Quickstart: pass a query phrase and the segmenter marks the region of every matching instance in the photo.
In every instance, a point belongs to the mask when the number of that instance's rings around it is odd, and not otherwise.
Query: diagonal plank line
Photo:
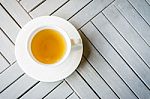
[[[99,32],[104,38],[111,46],[117,53],[128,66],[134,73],[142,82],[146,87],[150,90],[146,83],[142,80],[139,76],[131,67],[126,61],[119,53],[114,47],[113,45],[112,47],[112,45],[107,39],[101,32],[97,27],[96,28]]]
[[[138,33],[140,32],[137,32],[137,31],[130,23],[126,17],[122,14],[120,10],[118,10],[118,8],[114,5],[113,5],[117,10],[125,19],[136,32],[143,40],[147,45],[148,46],[150,47],[150,45],[146,42],[148,41],[144,41],[146,40]]]
[[[0,73],[1,74],[6,70],[13,65],[16,61],[15,61],[11,64],[5,56],[0,52],[0,53],[2,56],[10,65],[7,67],[2,71]],[[4,34],[10,41],[14,46],[15,44],[14,43],[4,31],[0,26],[0,29]]]
[[[146,0],[145,0],[148,5],[150,6],[149,2]]]
[[[129,45],[135,52],[141,59],[147,66],[150,70],[150,67],[145,61],[134,49],[127,41],[116,28],[113,26],[123,38]],[[142,38],[144,42],[150,47],[150,46],[143,38],[144,37],[141,37],[141,36],[136,30],[129,22],[123,15],[117,8],[115,5],[114,6],[125,19],[131,26],[141,38]]]
[[[102,57],[108,64],[119,77],[127,86],[127,88],[128,86],[131,91],[132,91],[128,85],[126,83],[115,70],[111,65],[104,57],[95,46],[88,38],[83,32],[84,31],[80,30],[82,33],[87,39],[90,43],[95,49],[99,54],[101,57],[102,55]],[[91,66],[102,79],[114,93],[118,98],[120,97],[115,93],[115,92],[105,80],[97,71],[94,67],[83,54],[84,57],[88,62]],[[94,24],[92,23],[94,22],[91,22],[94,26],[96,28]],[[136,96],[136,95],[135,94],[135,96]]]
[[[12,16],[1,3],[0,4],[2,7],[7,13],[14,21],[17,25],[21,28],[21,27],[18,23]]]
[[[4,34],[10,41],[14,46],[15,44],[6,33],[7,32],[3,32],[5,31],[0,27],[0,29]]]
[[[124,79],[123,81],[123,79],[116,71],[113,67],[104,57],[98,50],[92,43],[93,42],[90,42],[98,52],[109,65],[113,70],[119,77],[125,84],[132,92],[135,96],[139,99],[138,97],[135,93],[125,81]],[[99,32],[101,33],[94,23],[91,21],[91,22],[93,25],[98,31]],[[108,42],[108,41],[107,40],[107,42]]]
[[[28,89],[17,98],[18,99],[19,99],[29,91],[41,81],[38,81],[34,84]]]
[[[75,95],[80,99],[81,99],[75,91],[74,90]]]
[[[71,86],[66,80],[65,78],[65,81],[67,84],[74,92],[78,97],[80,99],[81,99],[79,96],[74,90]]]
[[[7,67],[2,71],[0,73],[1,74],[5,71],[15,63],[17,62],[15,61]]]
[[[7,63],[11,64],[10,63],[4,55],[0,52],[0,54],[7,62]]]
[[[24,7],[18,2],[18,3],[22,8],[29,16],[32,20],[33,19],[30,14],[26,11]]]
[[[65,99],[67,99],[75,92],[72,92],[72,93],[68,95]]]
[[[24,75],[26,74],[24,72],[23,74],[19,76],[19,77],[6,87],[0,92],[0,94],[13,84],[18,80]]]
[[[104,16],[110,23],[115,29],[118,33],[125,41],[131,48],[139,57],[145,64],[150,70],[150,68],[149,66],[145,61],[137,52],[131,45],[121,34],[119,31],[110,21],[105,15],[103,12],[102,13]]]
[[[66,4],[71,0],[68,0],[65,2],[55,10],[49,15],[51,16],[53,14]]]
[[[63,80],[62,82],[61,82],[56,86],[49,92],[44,96],[41,98],[43,99],[47,96],[54,90],[64,82]]]
[[[31,89],[32,89],[32,87],[34,87],[36,84],[35,85],[28,89],[27,91],[17,98],[21,98],[25,93]],[[56,12],[58,10],[64,5],[68,2],[65,2],[65,3],[53,12],[52,14]],[[14,20],[17,24],[17,26],[18,24],[21,29],[21,27],[10,14],[9,14]],[[9,85],[6,89],[16,81],[18,80],[16,79],[13,83]],[[24,6],[20,5],[26,12],[27,14],[27,11],[22,7]],[[30,12],[34,10],[36,8],[38,7],[35,7],[34,9],[30,10]],[[22,77],[22,76],[25,74],[21,75],[18,79]],[[70,0],[67,1],[69,2]],[[32,18],[30,15],[29,16]],[[9,13],[8,11],[7,13]],[[44,1],[45,1],[46,0],[44,0]],[[42,3],[41,2],[41,4],[42,4]],[[38,6],[39,6],[39,5],[38,4]],[[6,9],[5,8],[5,10],[6,10]],[[73,16],[72,15],[72,17],[73,17]],[[37,84],[38,84],[38,83],[37,82]],[[53,88],[53,90],[54,90],[54,89]],[[52,92],[52,91],[51,90],[51,92]]]
[[[85,79],[78,71],[77,69],[76,71],[78,74],[85,82],[96,95],[99,99],[102,99],[100,97],[96,92],[91,86]]]
[[[94,1],[92,0],[90,1],[80,9],[74,14],[69,18],[66,20],[69,20],[73,17],[84,8],[92,2]]]
[[[145,19],[137,10],[131,3],[127,0],[128,2],[135,10],[143,19],[149,26],[150,28],[150,25]]]
[[[30,90],[40,82],[38,82],[36,83],[23,93],[17,98],[20,98]],[[0,92],[1,93],[4,91],[14,83],[24,75],[23,73],[21,76],[20,76],[14,81],[3,90]],[[2,7],[6,10],[4,11],[7,11],[7,12],[10,16],[21,29],[21,27],[15,20],[3,6],[1,3]],[[29,16],[32,20],[33,19],[29,14],[20,3],[19,4]],[[11,64],[10,66],[8,66],[5,70],[1,71],[3,72],[8,69],[8,68],[12,66]],[[8,38],[11,42],[11,39],[5,34]],[[52,92],[56,87],[51,91]],[[3,30],[2,31],[5,33]],[[13,42],[12,43],[15,45]],[[69,1],[71,0],[67,0]],[[1,29],[1,28],[0,27],[0,29]],[[15,60],[15,62],[16,62],[16,61]],[[60,84],[61,84],[61,83],[60,82]],[[58,87],[58,86],[57,85],[57,87]],[[47,95],[48,95],[48,94],[47,93]]]
[[[90,21],[98,15],[100,13],[104,10],[109,6],[114,3],[115,0],[114,0],[111,2],[106,6],[99,12],[96,14],[90,19],[89,20],[89,21],[88,21],[84,24],[77,30],[79,30],[83,27]],[[71,18],[70,17],[70,19],[71,19]]]
[[[79,11],[76,13],[67,20],[69,20],[76,14],[79,12]],[[55,9],[57,10],[54,12],[52,14],[54,13],[58,10],[60,9]],[[91,19],[87,22],[88,23]],[[99,14],[98,12],[97,16]],[[94,18],[93,16],[92,20]],[[58,84],[57,88],[59,86]],[[28,88],[31,89],[33,88]],[[67,0],[69,1],[71,0]],[[21,4],[21,6],[22,6],[22,5]],[[63,6],[63,5],[62,4],[62,6]],[[81,8],[81,10],[82,10],[82,9]],[[26,10],[25,9],[25,11],[26,11]],[[101,10],[101,12],[102,12],[102,11]],[[85,24],[84,23],[84,25],[85,25]],[[82,25],[82,27],[83,27],[83,26]],[[60,84],[61,84],[61,83],[60,82]],[[33,87],[34,87],[34,86],[33,85]],[[53,90],[54,90],[54,89],[53,88]],[[51,90],[51,92],[52,92],[52,91]],[[49,94],[49,93],[48,92],[48,94]],[[46,97],[46,96],[45,95],[45,97]],[[44,98],[44,97],[43,96],[43,98]]]
[[[106,81],[98,72],[95,68],[89,61],[85,56],[83,56],[85,59],[90,65],[94,70],[100,77],[111,90],[118,98],[119,99],[121,98],[117,95],[117,94]]]
[[[46,1],[47,0],[44,0],[42,1],[30,10],[29,12],[32,12],[34,10]]]

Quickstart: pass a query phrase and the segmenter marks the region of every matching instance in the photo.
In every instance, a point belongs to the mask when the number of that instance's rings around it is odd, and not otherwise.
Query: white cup
[[[70,53],[72,47],[73,48],[77,46],[80,46],[81,44],[81,40],[79,39],[73,40],[75,39],[70,39],[67,33],[62,29],[57,26],[42,26],[44,27],[40,27],[32,31],[31,34],[28,39],[28,44],[26,45],[28,45],[27,49],[28,47],[27,51],[28,49],[28,54],[29,54],[31,59],[35,62],[39,64],[40,64],[53,67],[53,66],[57,66],[66,60],[66,59]],[[33,55],[31,51],[31,42],[33,38],[39,31],[44,30],[45,29],[53,29],[59,32],[64,38],[66,42],[66,46],[67,45],[65,56],[64,54],[63,58],[59,59],[61,60],[53,64],[45,64],[41,62],[38,61]]]

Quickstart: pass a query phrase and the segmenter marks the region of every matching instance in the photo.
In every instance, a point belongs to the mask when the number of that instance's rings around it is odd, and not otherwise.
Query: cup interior
[[[27,49],[31,59],[37,63],[43,65],[55,66],[61,64],[64,60],[65,62],[65,60],[68,56],[70,52],[71,48],[71,42],[69,37],[67,33],[62,29],[56,26],[42,26],[44,27],[40,27],[32,31],[29,37],[27,46],[29,46],[27,48],[29,49]],[[43,63],[36,59],[32,53],[31,48],[31,44],[33,37],[40,31],[45,29],[52,29],[58,31],[64,38],[66,42],[66,51],[63,57],[57,62],[53,64],[47,64]]]

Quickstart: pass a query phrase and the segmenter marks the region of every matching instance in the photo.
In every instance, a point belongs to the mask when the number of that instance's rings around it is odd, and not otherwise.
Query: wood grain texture
[[[2,4],[12,16],[21,27],[25,25],[25,24],[32,19],[30,17],[25,11],[19,4],[16,0],[9,0],[5,1],[7,0],[2,0],[1,2]]]
[[[90,90],[90,88],[83,79],[79,76],[77,72],[75,71],[71,76],[66,79],[66,80],[72,88],[78,95],[80,98],[86,99],[90,98],[89,99],[93,98],[94,99],[98,99],[98,98],[94,92],[93,92],[91,88]]]
[[[57,82],[51,83],[39,82],[39,84],[38,84],[25,94],[21,99],[28,99],[32,98],[36,99],[40,99],[46,95],[48,93],[54,89],[57,85],[61,83],[61,81],[59,81]],[[39,93],[38,94],[38,95],[35,94]]]
[[[25,74],[26,75],[24,75],[19,79],[12,85],[9,87],[2,93],[1,92],[1,96],[0,94],[1,98],[5,99],[9,99],[11,96],[12,99],[16,99],[17,98],[23,93],[36,83],[37,81],[31,78]]]
[[[150,0],[0,0],[0,68],[0,99],[14,99],[18,98],[27,99],[32,98],[39,99],[43,98],[54,99],[100,99],[98,98],[107,99],[149,99],[150,97],[150,38],[150,11]],[[81,63],[75,72],[64,80],[52,83],[48,83],[37,81],[29,77],[22,71],[18,65],[14,55],[15,41],[17,35],[19,30],[28,22],[33,18],[45,15],[55,15],[63,18],[67,20],[73,24],[79,31],[83,41],[84,47],[84,51]]]
[[[149,18],[150,14],[150,5],[149,7],[148,2],[147,4],[145,0],[128,0],[133,6],[140,14],[147,22],[150,26],[150,16]]]
[[[6,60],[0,52],[0,75],[2,71],[10,65]]]
[[[150,74],[150,70],[148,68],[145,64],[138,56],[125,41],[119,34],[115,29],[109,22],[108,19],[107,21],[103,15],[100,15],[95,18],[94,23],[99,29],[107,39],[114,47],[127,62],[132,68],[143,80],[148,86],[149,88],[150,86],[150,80],[148,75]],[[111,32],[111,36],[110,34]]]
[[[58,8],[66,2],[68,0],[48,0],[43,3],[37,8],[31,12],[29,14],[33,17],[35,18],[36,17],[40,16],[49,15]]]
[[[97,14],[101,11],[113,1],[114,0],[93,0],[93,1],[78,13],[73,17],[69,20],[73,25],[75,25],[76,28],[80,28],[82,26]]]
[[[6,71],[1,74],[0,75],[0,94],[1,92],[1,91],[11,84],[13,82],[20,76],[23,74],[23,71],[19,68],[17,63],[15,63],[10,67],[6,70]]]
[[[118,98],[113,92],[107,85],[103,80],[97,73],[90,65],[87,61],[83,58],[81,62],[80,67],[77,69],[78,71],[82,76],[88,83],[95,91],[101,98],[107,99],[112,98],[112,99],[116,99]],[[100,87],[97,87],[98,86]]]
[[[1,20],[0,25],[0,27],[5,31],[8,36],[13,42],[14,43],[15,43],[16,37],[20,29],[19,27],[15,22],[10,16],[3,8],[4,7],[0,6],[0,14],[1,12],[0,17],[0,22]],[[4,20],[6,21],[3,21]]]
[[[120,12],[127,20],[136,30],[141,36],[148,44],[150,47],[150,28],[149,24],[147,24],[144,20],[138,13],[131,5],[128,1],[124,0],[116,0],[115,3],[114,3],[116,7]]]
[[[0,51],[9,62],[12,63],[16,60],[15,56],[14,47],[13,43],[10,41],[2,31],[1,29],[0,31],[0,44],[1,42],[0,47]]]
[[[103,56],[113,68],[120,76],[126,83],[134,92],[137,92],[137,95],[140,94],[143,96],[145,92],[148,93],[149,93],[148,90],[137,77],[127,65],[119,56],[107,42],[99,32],[94,27],[91,23],[89,23],[83,27],[82,30],[84,33],[88,38],[95,46],[97,49]],[[97,56],[97,58],[94,58],[93,63],[102,64],[104,64],[106,69],[106,65],[108,69],[108,66],[107,63],[105,61],[100,63],[97,62],[100,62],[98,57],[99,57],[101,57],[96,55],[97,52],[95,50],[95,53],[92,53],[88,56],[88,59],[92,61],[90,57],[91,54],[91,56],[93,55]],[[90,53],[90,52],[87,52],[83,51],[86,53]],[[111,71],[113,70],[109,69],[108,70],[108,71],[112,70]],[[106,75],[108,74],[103,73]],[[141,87],[136,87],[139,86]],[[95,36],[92,36],[93,35]]]
[[[60,85],[48,95],[44,98],[47,99],[64,99],[68,96],[73,92],[71,88],[68,86],[66,82],[64,82]]]
[[[150,57],[150,48],[142,39],[137,33],[130,25],[117,10],[114,6],[109,6],[105,11],[104,9],[104,13],[109,20],[119,32],[132,47],[138,54],[138,55],[142,57],[142,58],[149,66],[150,68],[150,59],[149,61]],[[150,30],[150,27],[149,28]],[[134,39],[135,38],[137,39]]]
[[[68,99],[79,99],[79,97],[74,93],[67,98]]]
[[[136,98],[132,92],[131,91],[131,90],[126,87],[122,81],[115,73],[112,69],[107,63],[101,56],[96,55],[97,52],[98,55],[98,52],[94,51],[95,53],[92,53],[91,51],[91,55],[95,56],[94,61],[90,55],[88,57],[89,62],[91,62],[91,63],[95,68],[101,75],[111,87],[116,93],[120,98],[125,98],[126,96],[134,98]],[[104,39],[99,33],[94,26],[90,23],[89,23],[86,25],[81,29],[90,40],[95,45],[96,45],[97,48],[98,46],[98,50],[104,54],[105,54],[104,57],[106,56],[106,59],[108,54],[109,57],[113,56],[111,54],[115,54],[113,52],[113,50],[108,47],[107,43]],[[122,86],[121,89],[124,93],[122,95],[122,93],[118,87],[119,86],[115,86],[117,85]],[[117,71],[119,69],[121,69],[116,67]],[[107,51],[107,53],[104,53],[104,51]],[[114,55],[113,55],[114,59],[117,57],[115,56],[114,58]],[[108,52],[106,49],[107,46]],[[93,35],[95,36],[90,36]],[[112,60],[114,61],[116,60]],[[116,63],[115,65],[117,65]],[[111,74],[111,78],[110,76]],[[109,63],[109,60],[108,61]],[[126,95],[127,94],[129,95]]]
[[[96,17],[95,17],[93,21],[94,23],[98,28],[101,32],[114,47],[115,48],[116,48],[119,53],[123,56],[124,60],[126,60],[134,71],[135,71],[135,74],[136,72],[145,83],[146,81],[146,83],[149,88],[149,78],[147,74],[147,73],[149,74],[150,72],[148,68],[139,58],[127,44],[123,39],[124,38],[119,37],[119,34],[117,32],[108,21],[102,14],[100,14]],[[147,90],[144,90],[148,93],[150,92]],[[125,56],[125,53],[129,53],[127,54]],[[145,89],[145,86],[143,86],[144,88]],[[120,63],[120,62],[121,61],[117,62]],[[133,83],[135,83],[134,81]],[[138,91],[140,91],[139,89]],[[100,23],[97,23],[98,22]],[[114,38],[111,38],[112,37]],[[120,50],[122,51],[119,51]],[[130,55],[131,54],[133,55]]]
[[[41,2],[45,0],[21,0],[20,3],[24,8],[27,12],[29,12],[35,7],[41,3]]]
[[[67,20],[68,19],[83,7],[92,0],[82,0],[84,1],[80,0],[70,0],[68,3],[63,6],[57,11],[53,14],[53,15],[61,17]]]

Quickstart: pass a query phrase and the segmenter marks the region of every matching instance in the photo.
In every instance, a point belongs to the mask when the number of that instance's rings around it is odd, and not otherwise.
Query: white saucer
[[[57,26],[61,28],[65,31],[66,31],[70,38],[77,39],[81,39],[81,38],[78,32],[72,24],[65,20],[61,18],[54,16],[41,16],[43,17],[39,17],[32,20],[28,23],[20,30],[16,40],[15,47],[15,53],[17,61],[19,65],[26,74],[37,80],[47,82],[52,82],[64,79],[65,78],[74,72],[75,70],[78,66],[81,60],[82,55],[83,51],[83,45],[81,45],[81,47],[77,49],[74,49],[72,48],[70,53],[66,60],[60,65],[52,68],[49,66],[44,66],[35,62],[36,61],[31,60],[30,56],[28,54],[27,48],[27,44],[28,36],[30,35],[31,31],[38,27],[52,25]]]

